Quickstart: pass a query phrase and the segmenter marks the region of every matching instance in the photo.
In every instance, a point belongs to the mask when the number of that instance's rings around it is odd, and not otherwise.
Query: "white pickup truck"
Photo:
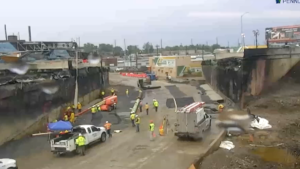
[[[72,132],[61,135],[57,138],[55,138],[50,141],[51,145],[51,151],[55,154],[60,154],[65,153],[72,152],[76,153],[77,146],[76,144],[76,140],[78,137],[79,133],[81,133],[83,137],[84,136],[86,141],[85,145],[88,145],[95,142],[105,142],[107,137],[107,132],[105,128],[103,127],[98,127],[91,125],[81,125],[74,127],[72,130]]]
[[[4,159],[0,159],[0,169],[18,169],[16,161],[17,160],[5,158]]]

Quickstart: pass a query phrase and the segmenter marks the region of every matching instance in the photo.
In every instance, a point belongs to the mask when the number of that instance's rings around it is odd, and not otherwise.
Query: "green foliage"
[[[204,45],[199,44],[195,45],[189,45],[185,46],[181,45],[177,46],[177,45],[172,47],[168,46],[165,47],[165,50],[170,51],[186,50],[203,50],[208,52],[212,52],[216,49],[222,47],[218,44],[213,44],[212,46],[208,45]]]
[[[123,56],[124,54],[124,50],[119,46],[114,47],[113,45],[109,44],[102,43],[98,45],[95,45],[91,43],[86,43],[82,47],[84,51],[89,53],[94,52],[96,52],[102,54],[118,56]],[[203,45],[199,44],[195,45],[189,45],[183,46],[182,44],[170,47],[172,46],[167,46],[162,50],[167,51],[173,51],[175,52],[181,50],[203,50],[208,52],[212,52],[216,49],[222,47],[218,44],[208,45]],[[155,51],[154,47],[150,42],[146,42],[143,46],[143,50],[139,49],[137,45],[131,45],[127,46],[126,53],[127,55],[137,53],[142,53],[146,54],[150,53],[154,53]],[[155,47],[161,50],[157,44]]]
[[[152,44],[150,42],[146,42],[143,46],[143,48],[144,52],[142,53],[147,53],[148,54],[149,53],[153,53],[154,52],[154,48]]]
[[[141,52],[139,51],[141,50],[137,47],[139,46],[133,45],[129,45],[127,48],[127,54],[133,54]]]
[[[85,52],[91,53],[91,52],[99,50],[98,49],[98,47],[93,44],[89,43],[85,43],[87,44],[84,44],[83,48]]]

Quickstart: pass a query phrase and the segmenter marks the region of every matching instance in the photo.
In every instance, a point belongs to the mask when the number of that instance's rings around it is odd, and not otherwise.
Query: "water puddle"
[[[300,161],[299,160],[299,159],[291,154],[285,149],[281,149],[277,147],[260,147],[256,149],[251,152],[259,156],[265,161],[269,162],[273,162],[285,165],[292,165]]]

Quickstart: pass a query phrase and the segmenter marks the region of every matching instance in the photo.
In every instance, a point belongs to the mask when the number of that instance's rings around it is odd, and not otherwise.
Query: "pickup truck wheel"
[[[106,135],[107,134],[103,133],[102,132],[100,140],[101,142],[105,142],[106,140]]]
[[[108,108],[108,112],[111,112],[112,108],[112,107],[109,106]]]

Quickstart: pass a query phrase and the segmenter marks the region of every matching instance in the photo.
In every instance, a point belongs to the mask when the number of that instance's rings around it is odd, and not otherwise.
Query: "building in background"
[[[118,65],[118,59],[115,57],[105,57],[107,58],[103,58],[102,61],[104,66],[114,67]]]
[[[151,72],[153,72],[156,76],[160,78],[164,78],[168,76],[171,76],[171,78],[182,77],[189,77],[193,76],[202,77],[202,70],[201,65],[202,59],[191,59],[191,56],[155,56],[149,58],[149,65]]]
[[[283,43],[298,44],[300,43],[300,25],[294,25],[290,26],[286,26],[274,27],[266,28],[265,31],[265,37],[267,43],[272,44],[274,43],[277,44]]]

